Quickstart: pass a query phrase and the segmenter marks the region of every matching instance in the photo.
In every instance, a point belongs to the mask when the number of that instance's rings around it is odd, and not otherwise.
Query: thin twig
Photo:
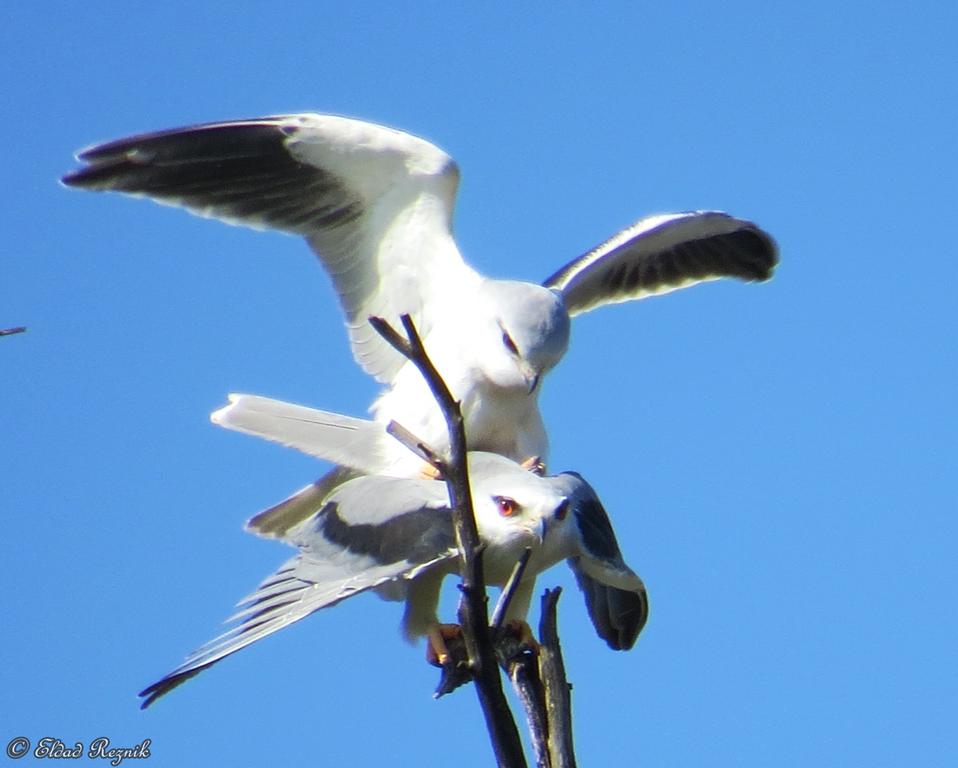
[[[561,587],[546,591],[542,599],[540,626],[539,674],[543,687],[548,723],[548,736],[550,763],[551,768],[576,768],[573,742],[571,704],[571,686],[567,680],[557,630],[557,604],[561,591]]]
[[[0,329],[0,336],[5,336],[17,334],[21,333],[26,332],[27,328],[25,327],[11,327],[13,328]]]
[[[386,427],[387,432],[411,451],[433,467],[440,473],[440,477],[444,476],[446,469],[446,464],[436,451],[430,446],[396,421],[391,420]]]
[[[476,689],[498,764],[504,766],[524,768],[526,764],[517,727],[504,694],[488,623],[487,599],[481,563],[482,554],[469,483],[464,422],[459,402],[455,400],[427,354],[410,315],[400,317],[406,335],[405,339],[382,318],[372,317],[368,320],[379,334],[418,368],[437,401],[446,421],[450,440],[450,449],[444,476],[449,493],[460,560],[462,598],[460,602],[459,614],[470,667],[474,676]]]
[[[491,619],[491,627],[493,631],[493,637],[496,638],[504,620],[506,613],[525,570],[532,553],[531,547],[526,547],[515,566],[499,597]]]

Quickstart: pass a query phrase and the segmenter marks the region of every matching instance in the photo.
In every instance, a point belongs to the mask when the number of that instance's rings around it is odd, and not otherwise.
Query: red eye
[[[508,497],[498,496],[493,498],[493,499],[497,506],[500,514],[505,517],[510,517],[516,514],[519,510],[519,505],[515,500]]]

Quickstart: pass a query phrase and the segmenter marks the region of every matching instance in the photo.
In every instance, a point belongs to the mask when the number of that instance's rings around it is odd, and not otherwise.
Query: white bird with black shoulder
[[[141,692],[143,708],[191,677],[233,653],[317,611],[370,589],[389,599],[406,601],[402,630],[407,639],[433,634],[438,627],[437,605],[443,578],[456,571],[459,562],[445,482],[433,480],[366,475],[344,482],[329,494],[320,510],[290,529],[284,540],[300,550],[240,604],[240,611],[231,618],[237,625],[189,655],[180,666]],[[608,517],[593,489],[574,472],[540,478],[506,457],[473,451],[468,458],[475,517],[483,549],[483,570],[487,584],[504,586],[527,547],[532,552],[504,619],[521,622],[527,614],[537,575],[565,558],[575,574],[596,632],[615,651],[632,648],[647,619],[648,601],[644,584],[623,560]]]

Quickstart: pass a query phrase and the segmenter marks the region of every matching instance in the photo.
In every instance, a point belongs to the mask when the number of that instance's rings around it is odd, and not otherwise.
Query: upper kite
[[[372,407],[378,421],[397,420],[439,450],[448,443],[444,421],[418,372],[378,336],[367,320],[376,315],[396,325],[401,314],[410,313],[438,370],[463,408],[471,448],[497,452],[517,460],[547,453],[547,439],[536,402],[540,380],[562,357],[568,344],[570,317],[598,306],[662,293],[699,282],[730,276],[748,281],[768,280],[778,259],[774,240],[752,223],[718,212],[702,211],[660,215],[644,218],[556,272],[542,284],[485,278],[465,263],[452,236],[452,217],[459,175],[455,162],[434,144],[394,129],[337,115],[299,114],[208,124],[136,136],[92,147],[78,154],[84,166],[63,178],[65,185],[144,196],[234,224],[273,229],[304,236],[330,276],[344,311],[353,352],[361,367],[389,387]],[[402,449],[394,457],[399,466],[411,459]]]

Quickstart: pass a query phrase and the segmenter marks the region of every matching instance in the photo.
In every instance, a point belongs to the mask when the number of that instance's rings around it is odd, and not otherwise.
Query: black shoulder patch
[[[377,524],[350,524],[339,515],[336,502],[329,502],[317,515],[315,530],[327,540],[355,554],[369,556],[384,564],[406,561],[413,563],[427,562],[443,552],[455,547],[455,540],[451,516],[448,509],[437,509],[425,507],[399,515]]]
[[[602,504],[594,494],[590,493],[586,498],[580,497],[573,502],[573,511],[585,548],[592,556],[602,560],[613,560],[621,557],[621,553],[609,518]]]

